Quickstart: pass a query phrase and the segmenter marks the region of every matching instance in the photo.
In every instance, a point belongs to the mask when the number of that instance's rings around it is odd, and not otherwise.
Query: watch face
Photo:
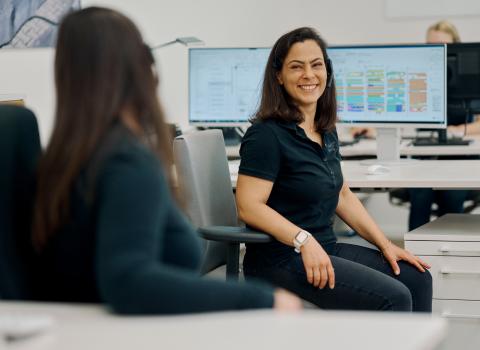
[[[302,244],[308,237],[308,235],[305,231],[301,231],[297,234],[296,239],[297,241]]]

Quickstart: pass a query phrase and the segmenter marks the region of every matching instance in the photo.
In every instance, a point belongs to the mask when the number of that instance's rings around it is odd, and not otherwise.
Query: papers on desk
[[[47,315],[38,315],[19,313],[2,313],[0,316],[0,335],[4,342],[13,342],[19,340],[28,338],[45,332],[52,328],[54,322],[53,318]]]

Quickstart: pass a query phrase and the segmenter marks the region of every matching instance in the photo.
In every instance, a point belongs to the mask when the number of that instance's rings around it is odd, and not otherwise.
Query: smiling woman
[[[311,28],[301,28],[282,36],[273,47],[267,63],[267,67],[265,72],[260,106],[252,122],[274,118],[286,121],[303,122],[304,118],[302,108],[307,108],[310,112],[315,111],[313,121],[316,131],[335,129],[336,113],[336,102],[335,89],[331,64],[326,52],[326,44]],[[322,117],[316,114],[322,111]]]
[[[236,192],[239,217],[250,226],[268,233],[276,239],[270,243],[258,245],[248,245],[244,263],[246,277],[262,278],[291,291],[319,307],[333,309],[357,309],[411,311],[431,311],[432,299],[431,275],[425,270],[428,265],[408,252],[394,245],[387,239],[343,180],[337,134],[335,129],[336,113],[335,83],[324,42],[312,28],[299,28],[282,36],[273,47],[266,66],[260,106],[243,140],[240,151],[241,159]],[[348,244],[337,244],[332,225],[335,213],[366,239],[378,247],[379,251]]]

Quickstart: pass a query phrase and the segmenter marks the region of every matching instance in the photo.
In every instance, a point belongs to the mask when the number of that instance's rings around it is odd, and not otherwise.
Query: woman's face
[[[453,43],[453,39],[451,35],[442,31],[430,30],[427,33],[427,43],[434,44],[441,44],[445,43],[446,44]]]
[[[313,40],[306,40],[303,42],[296,42],[290,49],[285,59],[281,70],[277,75],[279,83],[283,85],[288,94],[300,110],[309,110],[316,107],[317,101],[322,95],[326,87],[327,75],[326,67],[322,51],[318,44]]]

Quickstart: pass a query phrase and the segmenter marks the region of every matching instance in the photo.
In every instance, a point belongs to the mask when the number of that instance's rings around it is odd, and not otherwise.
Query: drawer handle
[[[455,270],[445,269],[441,269],[440,272],[442,274],[463,274],[476,275],[480,275],[480,271],[464,270]]]
[[[446,312],[442,312],[442,317],[449,318],[454,318],[471,319],[480,319],[480,315],[476,315],[460,314],[454,314]]]
[[[478,250],[453,250],[448,247],[445,246],[438,249],[442,253],[465,253],[480,254],[480,251]]]

